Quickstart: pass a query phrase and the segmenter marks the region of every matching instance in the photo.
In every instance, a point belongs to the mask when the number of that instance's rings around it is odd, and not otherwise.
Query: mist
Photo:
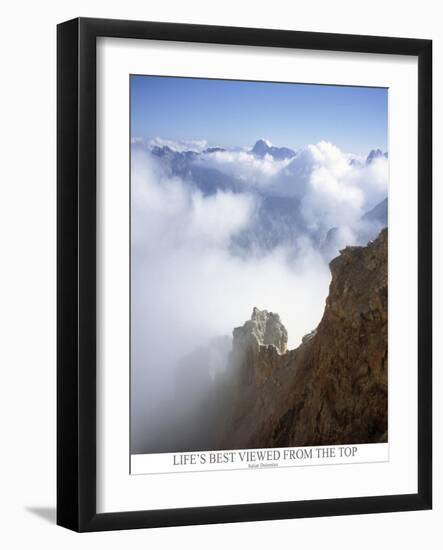
[[[206,154],[202,152],[204,142],[198,142],[196,163],[242,181],[241,192],[215,188],[203,192],[187,173],[175,175],[146,148],[133,145],[131,159],[131,450],[136,453],[185,450],[195,444],[195,432],[199,430],[194,414],[205,397],[206,385],[217,383],[217,372],[227,369],[232,330],[250,318],[253,307],[278,313],[288,332],[288,346],[291,350],[299,345],[303,336],[316,327],[322,315],[330,281],[329,261],[345,245],[360,244],[377,233],[379,222],[363,216],[387,196],[387,160],[383,157],[368,165],[362,159],[344,154],[332,144],[324,142],[306,147],[292,160],[275,160],[268,155],[259,160],[248,151],[220,151]],[[281,217],[275,209],[269,214],[269,204],[288,205]],[[208,375],[204,372],[206,362],[214,367]],[[183,433],[184,424],[192,427]],[[190,384],[183,383],[183,373]],[[170,148],[173,142],[164,140]]]

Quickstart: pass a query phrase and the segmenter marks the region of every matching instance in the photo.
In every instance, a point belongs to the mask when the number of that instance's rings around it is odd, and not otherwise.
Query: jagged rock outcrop
[[[233,330],[233,346],[234,350],[252,346],[257,350],[262,346],[274,346],[280,354],[285,353],[287,348],[288,335],[286,329],[280,320],[279,315],[265,310],[260,310],[255,306],[252,313],[251,320],[246,321],[242,327],[238,327]]]
[[[287,351],[288,334],[278,314],[259,309],[254,307],[251,318],[244,325],[233,330],[233,348],[231,356],[231,364],[240,371],[239,376],[240,383],[248,383],[252,381],[259,385],[264,382],[279,363],[279,357]]]
[[[251,318],[244,325],[233,330],[232,351],[230,360],[232,368],[238,370],[238,384],[247,384],[253,381],[258,385],[263,384],[275,368],[280,362],[280,356],[287,352],[288,333],[278,314],[259,309],[254,307]]]
[[[240,386],[232,402],[219,448],[249,448],[381,442],[387,439],[387,228],[376,239],[365,247],[346,247],[330,264],[332,278],[323,318],[317,328],[303,339],[302,344],[295,350],[284,352],[273,343],[265,344],[264,336],[270,314],[254,310],[253,319],[234,331],[234,341],[241,350],[245,343],[250,345],[238,372],[248,375],[239,378]],[[276,327],[277,341],[286,342],[285,336],[278,340],[281,324],[279,320],[271,325]]]

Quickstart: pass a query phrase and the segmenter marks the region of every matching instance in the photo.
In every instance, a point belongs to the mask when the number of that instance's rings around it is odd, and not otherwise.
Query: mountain
[[[191,162],[198,157],[198,153],[194,151],[176,151],[167,146],[154,146],[151,150],[152,155],[161,159],[165,167],[169,167],[172,174],[177,175],[184,174],[189,169]]]
[[[382,226],[387,226],[388,220],[388,199],[386,198],[379,203],[362,217],[363,220],[373,222],[378,222],[384,225]]]
[[[196,186],[205,195],[215,194],[219,190],[224,191],[241,192],[245,190],[246,184],[238,178],[232,176],[214,168],[203,165],[196,162],[202,155],[225,151],[224,149],[217,147],[207,149],[201,153],[193,151],[177,151],[173,150],[167,146],[154,146],[151,150],[151,154],[160,160],[163,166],[170,175],[179,177]]]
[[[209,154],[219,152],[224,152],[227,150],[221,147],[209,147],[202,152],[205,154]]]
[[[267,343],[253,334],[254,319],[261,313],[254,310],[251,323],[234,330],[233,352],[231,359],[237,372],[237,382],[232,391],[230,410],[218,448],[225,449],[387,442],[387,228],[375,240],[364,247],[346,247],[330,264],[332,278],[323,317],[317,328],[304,338],[302,343],[296,350],[286,351],[275,342]],[[280,327],[274,333],[280,336],[285,331]],[[249,330],[249,338],[243,334]]]
[[[346,247],[330,264],[332,277],[323,316],[318,326],[303,338],[299,348],[287,350],[288,333],[278,314],[254,308],[250,319],[241,326],[234,329],[232,339],[227,337],[217,339],[184,358],[177,371],[177,388],[175,397],[166,409],[164,429],[150,445],[134,452],[174,452],[374,443],[387,441],[387,312],[387,228],[376,239],[364,247]]]
[[[247,228],[234,236],[232,243],[232,251],[241,256],[252,250],[260,252],[271,250],[281,245],[288,246],[293,253],[297,255],[302,235],[329,260],[334,257],[340,248],[349,242],[349,228],[331,227],[328,233],[323,229],[319,231],[308,227],[301,208],[302,192],[293,192],[296,187],[293,182],[302,182],[306,177],[303,164],[299,165],[296,158],[282,172],[279,185],[280,190],[291,189],[291,196],[286,191],[281,194],[274,188],[258,188],[243,178],[204,161],[204,157],[227,151],[221,147],[208,147],[203,152],[190,151],[177,151],[166,145],[152,147],[150,153],[159,160],[169,176],[177,176],[199,190],[206,196],[215,194],[219,191],[238,193],[247,193],[254,196],[255,208]],[[354,244],[361,244],[373,238],[387,223],[387,199],[362,216],[359,228],[351,228],[355,236]],[[259,139],[250,152],[260,159],[268,154],[277,159],[291,159],[297,154],[287,147],[277,148],[264,139]],[[371,163],[377,158],[385,155],[379,148],[369,153],[366,162]]]
[[[353,244],[361,244],[373,239],[378,235],[383,228],[387,227],[388,223],[388,199],[387,197],[360,217],[355,225],[354,230],[354,240]],[[337,251],[349,242],[349,236],[346,231],[346,228],[336,227],[331,227],[324,238],[320,243],[319,248],[325,258],[330,259],[336,255]]]
[[[300,212],[300,200],[296,197],[285,197],[257,194],[256,199],[256,207],[248,226],[232,238],[232,249],[240,254],[252,250],[266,252],[282,245],[287,245],[293,253],[297,253],[299,237],[306,233],[306,228]]]
[[[378,158],[379,158],[383,157],[388,158],[388,154],[387,152],[383,153],[380,149],[374,149],[376,150],[371,150],[366,159],[366,164],[370,164]]]
[[[292,150],[285,147],[276,147],[271,144],[267,140],[259,139],[255,144],[251,151],[256,157],[261,158],[268,154],[277,160],[283,160],[292,158],[297,154]]]

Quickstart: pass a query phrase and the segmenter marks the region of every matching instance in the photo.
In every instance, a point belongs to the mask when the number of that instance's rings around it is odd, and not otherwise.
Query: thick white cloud
[[[250,221],[254,203],[253,197],[245,194],[238,195],[231,192],[223,192],[219,191],[210,197],[205,197],[199,192],[193,192],[191,199],[191,211],[190,222],[186,237],[192,240],[190,242],[199,242],[211,245],[222,245],[227,246],[231,237],[247,226]]]
[[[313,231],[325,232],[332,227],[342,226],[350,228],[358,223],[362,215],[386,197],[388,182],[388,160],[384,157],[379,157],[367,165],[362,158],[344,152],[329,142],[322,141],[315,145],[310,145],[299,151],[293,159],[278,161],[267,155],[263,158],[257,158],[249,152],[217,152],[203,156],[199,162],[241,179],[246,183],[269,194],[300,198],[302,214],[308,227]]]
[[[219,191],[210,196],[205,196],[196,188],[184,183],[180,178],[168,176],[158,161],[142,150],[135,150],[132,156],[131,198],[132,204],[132,246],[144,246],[146,252],[154,247],[166,251],[171,248],[191,247],[195,249],[203,247],[226,247],[233,235],[246,227],[250,221],[255,202],[253,196],[245,193],[241,194]]]
[[[348,160],[338,148],[327,142],[321,142],[316,145],[310,145],[304,155],[304,161],[308,169],[306,181],[302,199],[302,213],[308,225],[311,230],[323,229],[327,230],[343,223],[352,224],[361,217],[365,201],[364,192],[352,182],[351,175],[357,168],[349,164]]]
[[[321,142],[315,146],[308,146],[309,155],[304,155],[308,168],[308,174],[302,200],[302,213],[310,229],[326,231],[333,227],[352,228],[359,224],[362,215],[386,197],[387,193],[388,173],[388,161],[383,157],[368,165],[350,164],[347,157],[335,146],[327,142]]]
[[[290,160],[276,160],[270,155],[266,155],[262,158],[257,157],[251,153],[246,151],[217,151],[203,156],[197,161],[201,164],[208,167],[215,168],[225,173],[238,178],[247,184],[252,186],[265,187],[271,185],[280,172],[289,164]]]

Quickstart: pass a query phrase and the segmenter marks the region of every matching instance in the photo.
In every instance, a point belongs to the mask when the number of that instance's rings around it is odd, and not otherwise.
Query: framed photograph
[[[57,523],[72,530],[89,531],[430,509],[432,505],[432,314],[432,208],[432,43],[428,40],[81,18],[58,25],[58,490]]]

